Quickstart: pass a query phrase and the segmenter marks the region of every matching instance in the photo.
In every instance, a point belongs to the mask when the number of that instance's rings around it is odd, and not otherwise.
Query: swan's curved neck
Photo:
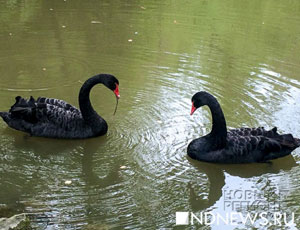
[[[98,76],[94,76],[86,81],[85,82],[82,86],[80,90],[79,97],[79,106],[84,120],[88,122],[94,120],[96,116],[97,117],[100,117],[93,108],[90,101],[90,92],[93,86],[97,85],[95,84],[103,83],[103,79],[102,78]]]
[[[218,147],[224,147],[226,143],[227,135],[227,130],[225,118],[222,110],[220,105],[216,99],[215,97],[211,96],[208,101],[207,105],[210,109],[212,116],[212,129],[209,135],[212,139],[216,143]]]

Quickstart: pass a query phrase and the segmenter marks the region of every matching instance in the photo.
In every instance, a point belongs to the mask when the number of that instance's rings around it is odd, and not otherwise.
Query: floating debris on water
[[[99,21],[93,20],[90,22],[93,24],[101,24],[103,22]]]
[[[69,185],[73,183],[72,182],[71,180],[66,180],[65,183],[65,185]]]
[[[128,39],[128,42],[132,42],[133,40],[132,39]]]
[[[120,169],[126,169],[128,167],[126,166],[120,166]]]

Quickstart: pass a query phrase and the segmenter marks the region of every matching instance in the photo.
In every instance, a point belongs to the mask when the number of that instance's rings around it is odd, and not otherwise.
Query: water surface
[[[290,227],[276,226],[276,229],[299,229],[300,150],[295,150],[292,155],[275,161],[271,164],[231,165],[219,165],[196,162],[186,156],[186,147],[191,140],[209,132],[211,127],[210,113],[207,108],[200,109],[193,116],[189,115],[192,95],[201,90],[208,91],[218,98],[230,128],[245,126],[270,128],[277,126],[279,131],[300,137],[300,75],[300,1],[237,1],[233,0],[223,1],[190,0],[182,1],[80,1],[76,0],[44,1],[0,1],[0,98],[0,111],[8,110],[13,103],[15,96],[44,96],[62,99],[76,106],[80,85],[89,77],[98,73],[111,73],[119,79],[121,98],[116,116],[112,116],[115,100],[112,92],[102,86],[96,86],[92,92],[91,99],[94,107],[109,124],[108,134],[103,137],[84,140],[56,140],[34,137],[9,129],[4,122],[0,122],[0,204],[18,212],[32,213],[34,225],[39,229],[80,229],[84,228],[107,229],[184,229],[184,227],[175,227],[175,211],[186,211],[197,213],[202,211],[223,212],[226,193],[231,190],[258,191],[262,196],[262,200],[270,205],[283,189],[287,192],[280,202],[283,211],[296,213],[296,224]],[[255,229],[259,224],[250,227],[238,222],[238,226],[196,226],[205,229]]]

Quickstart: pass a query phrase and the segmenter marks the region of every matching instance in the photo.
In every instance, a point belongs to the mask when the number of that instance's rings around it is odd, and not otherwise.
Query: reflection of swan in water
[[[43,158],[49,155],[53,155],[61,154],[65,152],[69,153],[82,145],[83,141],[77,140],[52,139],[40,137],[31,137],[21,132],[14,132],[11,128],[7,128],[3,130],[4,136],[8,137],[16,150],[21,151],[29,151],[33,152]],[[106,139],[105,135],[101,140]]]
[[[82,166],[83,178],[89,182],[101,184],[102,186],[112,184],[118,176],[120,166],[116,164],[110,171],[106,177],[102,178],[98,176],[94,173],[93,160],[94,154],[98,151],[99,147],[104,145],[107,140],[106,136],[100,139],[95,138],[82,140],[66,140],[52,139],[36,137],[30,137],[25,134],[21,133],[16,134],[16,133],[9,129],[3,131],[5,132],[14,138],[13,143],[16,149],[20,150],[31,151],[38,155],[42,158],[47,158],[47,156],[53,156],[62,154],[66,154],[70,155],[71,152],[75,150],[79,153],[76,154],[82,158]]]
[[[107,175],[103,178],[101,178],[94,172],[93,159],[94,154],[97,152],[99,145],[99,140],[97,140],[87,139],[83,149],[82,168],[83,176],[85,180],[88,185],[101,185],[101,187],[107,187],[107,186],[115,183],[120,180],[119,173],[120,169],[120,165],[116,164],[112,167]]]
[[[49,156],[59,155],[65,152],[71,152],[79,144],[70,140],[67,145],[65,141],[42,138],[31,138],[26,134],[19,132],[14,132],[12,129],[6,128],[0,134],[3,137],[1,141],[0,152],[9,156],[11,160],[8,163],[2,162],[6,167],[9,171],[6,173],[6,177],[1,180],[0,187],[1,185],[0,194],[0,204],[7,206],[7,208],[12,210],[14,215],[25,211],[26,203],[20,201],[25,193],[27,197],[34,197],[38,191],[34,187],[38,185],[39,189],[47,189],[47,183],[44,183],[47,178],[43,178],[44,175],[40,171],[43,166],[38,161],[46,159],[49,159]],[[13,167],[13,177],[10,171]],[[32,175],[28,178],[24,175]],[[24,172],[24,168],[29,171]],[[47,165],[47,168],[52,166]]]
[[[25,134],[21,133],[16,133],[11,130],[7,129],[5,137],[8,144],[4,147],[8,148],[13,160],[8,162],[14,166],[14,179],[10,176],[1,181],[0,200],[0,204],[4,204],[18,213],[23,212],[30,200],[36,200],[33,204],[29,202],[29,206],[38,204],[39,208],[38,213],[35,214],[39,221],[51,221],[52,217],[52,207],[48,205],[43,206],[45,201],[33,198],[37,194],[49,192],[49,186],[57,189],[53,193],[57,193],[58,197],[61,195],[59,191],[61,186],[68,186],[64,184],[67,180],[73,181],[71,187],[77,188],[78,194],[83,194],[87,198],[86,203],[86,209],[95,202],[89,194],[90,189],[89,186],[96,186],[100,189],[105,188],[115,183],[120,180],[119,176],[120,166],[116,164],[112,167],[108,167],[103,176],[98,176],[94,166],[95,162],[94,158],[99,149],[104,146],[107,141],[107,137],[82,140],[57,140],[35,137],[29,137]],[[71,188],[61,192],[68,196],[72,190]],[[79,179],[85,183],[82,184],[76,184],[73,179]],[[16,203],[24,204],[24,207],[14,207]],[[106,163],[99,160],[100,165],[97,165],[97,168]],[[20,202],[20,197],[24,197],[26,193],[26,199]],[[82,168],[78,175],[78,170],[73,170],[77,168]],[[47,216],[39,210],[47,211]],[[22,175],[32,175],[28,178]],[[29,171],[24,173],[26,167]],[[104,153],[100,153],[100,158]],[[58,181],[59,185],[55,185]],[[69,195],[71,199],[73,195]],[[74,202],[77,202],[75,198]]]
[[[197,185],[189,183],[190,197],[190,205],[193,211],[201,211],[206,209],[214,205],[221,198],[223,194],[222,190],[225,184],[225,172],[233,176],[237,176],[243,178],[249,178],[263,175],[269,173],[276,174],[283,170],[287,171],[291,169],[297,165],[295,160],[291,154],[279,160],[275,160],[270,163],[263,164],[259,163],[245,164],[241,165],[233,164],[230,165],[226,164],[216,164],[197,161],[189,159],[190,162],[197,170],[206,174],[208,178],[210,184],[208,193],[208,199],[206,200],[201,199],[197,193],[196,190]]]

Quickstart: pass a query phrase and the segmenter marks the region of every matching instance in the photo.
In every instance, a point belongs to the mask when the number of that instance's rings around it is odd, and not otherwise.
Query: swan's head
[[[192,100],[192,106],[190,115],[191,115],[199,108],[203,106],[207,105],[211,97],[213,97],[212,95],[204,91],[201,91],[193,95],[191,102]]]
[[[106,76],[104,81],[103,82],[104,85],[108,88],[112,90],[116,96],[117,100],[118,99],[120,98],[119,89],[119,82],[117,78],[112,75],[107,74],[104,76]]]

